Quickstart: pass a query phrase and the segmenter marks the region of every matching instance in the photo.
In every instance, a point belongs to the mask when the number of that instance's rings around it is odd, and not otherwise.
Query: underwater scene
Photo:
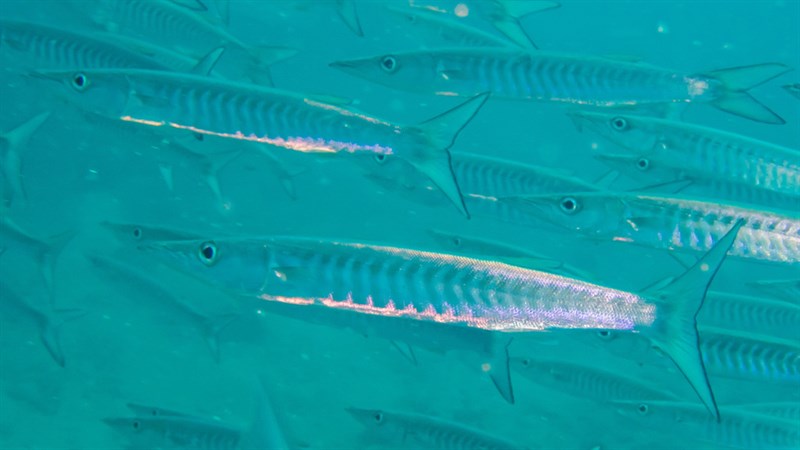
[[[677,1],[385,0],[0,0],[0,449],[666,449],[800,449],[800,0]]]

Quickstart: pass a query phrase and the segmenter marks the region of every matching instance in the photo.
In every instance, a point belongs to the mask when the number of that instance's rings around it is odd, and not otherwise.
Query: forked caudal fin
[[[363,37],[364,35],[357,12],[355,4],[353,0],[336,0],[336,5],[337,13],[342,20],[350,30],[358,36]]]
[[[454,175],[451,164],[449,149],[462,129],[469,123],[486,101],[490,94],[484,93],[475,96],[452,109],[411,128],[418,130],[425,138],[424,148],[414,149],[411,157],[406,160],[433,181],[467,218],[470,217]]]
[[[724,90],[718,98],[712,101],[712,105],[722,110],[744,118],[764,123],[775,124],[784,124],[785,120],[750,95],[747,91],[787,72],[792,69],[782,64],[772,63],[752,65],[717,70],[702,75],[717,80],[722,83]]]
[[[744,222],[740,219],[725,236],[695,264],[680,276],[665,284],[661,284],[641,294],[657,304],[658,315],[651,328],[642,332],[648,337],[654,347],[661,349],[670,357],[691,385],[694,390],[714,417],[719,419],[719,412],[702,360],[696,323],[696,317],[703,304],[707,290]]]
[[[538,48],[525,31],[518,20],[531,14],[551,9],[560,7],[559,3],[553,1],[541,0],[528,0],[524,1],[512,0],[502,0],[498,2],[502,9],[501,13],[492,16],[491,21],[492,25],[517,45],[524,48]]]

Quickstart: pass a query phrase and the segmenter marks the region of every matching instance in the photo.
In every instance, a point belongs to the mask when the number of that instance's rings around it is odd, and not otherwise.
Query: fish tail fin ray
[[[42,276],[52,305],[55,305],[55,289],[54,285],[55,271],[55,264],[62,252],[77,234],[77,231],[71,230],[50,237],[44,240],[38,256],[40,264]]]
[[[336,4],[337,8],[337,13],[342,20],[351,31],[360,37],[364,36],[355,4],[353,0],[337,0]]]
[[[220,359],[219,338],[219,334],[221,330],[232,322],[238,316],[233,314],[227,314],[225,315],[217,315],[206,318],[203,322],[203,334],[211,352],[215,362],[219,363]]]
[[[495,387],[504,399],[510,404],[514,404],[515,402],[510,372],[510,361],[508,349],[513,339],[509,339],[502,347],[495,348],[489,366],[488,374]]]
[[[64,323],[81,317],[86,314],[86,310],[76,309],[66,309],[64,310],[59,310],[54,314],[50,315],[46,315],[41,333],[41,339],[43,344],[55,362],[61,367],[65,367],[65,359],[61,345],[60,338],[60,333],[61,327]]]
[[[529,15],[551,9],[560,7],[560,3],[546,0],[538,1],[530,1],[506,0],[501,3],[505,13],[492,18],[492,25],[499,31],[520,47],[539,49],[528,35],[520,24],[519,20]]]
[[[774,112],[747,93],[747,91],[792,70],[788,67],[778,63],[767,63],[754,65],[722,69],[709,72],[703,75],[720,81],[724,87],[725,92],[720,98],[712,102],[714,106],[724,111],[755,121],[773,124],[785,124],[784,120]]]
[[[391,343],[398,351],[405,358],[412,364],[416,366],[418,365],[418,361],[414,352],[413,347],[405,343],[398,342],[393,340]]]
[[[253,83],[264,86],[272,87],[274,85],[269,67],[276,63],[291,58],[299,52],[295,49],[286,47],[266,46],[255,46],[247,49],[251,60],[250,66],[247,69],[245,74]]]
[[[408,161],[418,170],[426,175],[433,181],[467,218],[470,217],[452,169],[449,149],[462,129],[471,121],[488,98],[489,93],[483,93],[475,96],[454,108],[424,122],[416,126],[427,138],[430,145],[417,149]]]
[[[225,47],[220,47],[212,50],[203,57],[197,63],[191,70],[192,74],[207,76],[211,74],[225,51]]]
[[[703,304],[707,290],[744,222],[740,219],[723,238],[696,263],[680,276],[667,283],[645,292],[644,295],[654,300],[658,306],[659,317],[647,334],[653,346],[665,352],[673,361],[688,381],[701,400],[714,417],[719,421],[719,411],[709,382],[700,351],[696,317]]]

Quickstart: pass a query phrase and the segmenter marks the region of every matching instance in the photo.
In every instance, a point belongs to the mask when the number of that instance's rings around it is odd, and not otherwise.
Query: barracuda
[[[337,308],[372,314],[446,323],[496,331],[521,332],[576,328],[639,331],[655,346],[667,353],[684,374],[709,410],[716,414],[715,402],[703,368],[697,344],[695,316],[702,305],[707,288],[743,223],[738,221],[719,243],[683,275],[653,290],[635,294],[574,279],[496,262],[400,248],[293,238],[224,239],[215,241],[166,241],[139,245],[141,249],[191,275],[237,294],[269,301]]]
[[[157,70],[168,69],[168,67],[141,54],[110,43],[106,40],[96,38],[92,36],[30,23],[10,21],[0,21],[0,46],[3,59],[13,60],[14,65],[26,62],[29,66],[41,69],[62,69],[105,68],[109,67],[149,69]]]
[[[688,180],[705,186],[716,187],[714,193],[734,201],[744,201],[796,211],[800,210],[800,150],[783,147],[736,134],[710,128],[674,121],[642,116],[627,116],[582,112],[575,112],[570,114],[579,129],[585,127],[623,147],[622,153],[601,150],[596,156],[601,160],[621,163],[614,166],[637,179],[644,179],[650,184],[680,180]]]
[[[267,144],[298,152],[329,153],[369,153],[377,155],[395,155],[409,163],[432,180],[464,215],[468,214],[451,170],[449,149],[462,128],[472,119],[487,99],[488,94],[478,95],[450,110],[418,125],[398,125],[352,110],[320,102],[284,91],[222,81],[199,76],[139,70],[114,70],[109,69],[77,72],[35,71],[37,77],[65,84],[82,107],[102,116],[164,130],[168,133],[186,133]]]
[[[707,295],[704,307],[698,315],[698,323],[704,326],[723,328],[728,328],[735,326],[756,334],[784,339],[800,340],[800,306],[786,302],[765,298],[732,294],[721,292],[710,291]]]
[[[416,448],[462,450],[474,449],[489,450],[511,450],[522,448],[512,443],[478,430],[460,424],[422,415],[379,410],[350,407],[345,410],[377,437],[401,446],[397,448]]]
[[[560,172],[556,169],[522,164],[512,161],[464,153],[451,153],[451,163],[456,182],[461,190],[467,208],[471,213],[511,223],[529,225],[541,225],[542,221],[521,212],[506,202],[498,201],[501,197],[531,194],[562,192],[585,192],[597,190],[595,186],[580,179]],[[356,161],[367,167],[368,177],[379,184],[394,189],[401,188],[410,193],[421,193],[415,199],[437,205],[446,199],[436,196],[437,190],[414,169],[401,159],[377,155],[373,158],[361,158]],[[373,168],[379,166],[377,171]]]
[[[600,239],[627,242],[650,247],[674,250],[707,251],[724,235],[732,224],[740,220],[745,222],[731,250],[731,255],[758,260],[795,264],[800,262],[800,214],[786,215],[680,197],[596,192],[583,193],[509,197],[502,200],[520,209],[564,227]]]
[[[442,95],[470,96],[482,92],[491,92],[493,97],[547,101],[602,107],[626,107],[683,103],[708,103],[720,109],[755,121],[778,124],[785,123],[783,119],[749,95],[746,91],[791,70],[783,64],[772,63],[724,69],[703,73],[685,73],[653,66],[607,58],[491,48],[448,49],[391,54],[354,60],[334,62],[331,66],[358,77],[399,89]]]

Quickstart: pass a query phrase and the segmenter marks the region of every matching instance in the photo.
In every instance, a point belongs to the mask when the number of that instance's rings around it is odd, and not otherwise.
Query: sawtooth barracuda
[[[464,215],[469,216],[451,169],[449,149],[460,132],[486,101],[488,94],[478,95],[448,111],[418,125],[399,125],[353,110],[321,102],[288,92],[196,76],[155,71],[106,69],[76,72],[34,71],[35,76],[64,84],[81,106],[101,116],[165,130],[267,144],[298,152],[335,153],[369,153],[377,155],[396,155],[426,175],[455,205]]]
[[[493,436],[485,432],[456,423],[433,417],[416,414],[380,410],[349,407],[345,410],[377,437],[400,447],[459,450],[477,449],[486,450],[508,450],[521,449],[521,447],[498,437]]]
[[[723,239],[681,277],[671,279],[656,289],[636,294],[566,277],[491,261],[400,248],[295,238],[241,238],[201,241],[168,241],[143,244],[140,248],[178,269],[235,294],[259,298],[268,301],[339,308],[363,313],[410,318],[505,332],[527,332],[554,329],[614,329],[640,332],[674,361],[711,412],[716,415],[715,403],[699,354],[695,317],[703,302],[708,285],[718,269],[743,223],[738,220]]]
[[[333,62],[331,66],[352,75],[397,89],[441,95],[469,96],[488,91],[496,98],[548,101],[599,107],[625,107],[687,103],[708,103],[724,111],[758,122],[777,124],[786,123],[783,119],[749,95],[747,91],[789,71],[784,64],[770,63],[717,70],[703,73],[686,73],[644,64],[597,57],[491,48],[448,49],[389,54],[361,59]]]
[[[593,192],[589,193],[554,194],[512,197],[503,199],[518,208],[571,230],[577,231],[592,238],[625,242],[656,248],[705,252],[713,247],[720,237],[724,235],[732,224],[742,220],[744,224],[731,250],[733,256],[773,262],[797,264],[800,260],[800,212],[787,215],[683,197],[659,195],[645,195],[626,193]]]
[[[708,185],[714,182],[731,185],[728,190],[716,189],[715,194],[725,195],[734,201],[747,201],[765,206],[775,206],[792,211],[800,211],[800,149],[791,149],[737,134],[682,122],[642,116],[628,116],[588,112],[572,112],[571,116],[580,130],[584,126],[623,148],[622,150],[601,150],[595,155],[603,161],[619,161],[616,167],[635,178],[647,180],[651,184],[682,180]]]

